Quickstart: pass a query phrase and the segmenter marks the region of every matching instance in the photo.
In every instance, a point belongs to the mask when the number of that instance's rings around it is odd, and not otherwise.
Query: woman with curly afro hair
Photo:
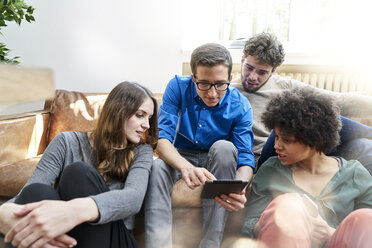
[[[354,160],[348,161],[340,157],[333,157],[324,155],[339,143],[339,131],[341,127],[341,122],[338,109],[332,99],[328,96],[320,94],[309,87],[289,91],[285,91],[281,94],[276,96],[270,101],[262,118],[263,122],[268,129],[273,129],[275,136],[275,149],[277,156],[271,157],[263,164],[252,182],[252,189],[249,200],[247,217],[244,222],[242,231],[244,235],[257,239],[268,247],[368,247],[372,242],[372,179],[370,174],[359,162]]]

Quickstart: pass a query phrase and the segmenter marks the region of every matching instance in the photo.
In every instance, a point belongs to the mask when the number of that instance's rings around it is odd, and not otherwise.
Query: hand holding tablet
[[[209,180],[205,182],[201,195],[201,198],[208,199],[212,199],[216,196],[219,196],[223,194],[227,195],[230,193],[236,193],[238,194],[243,191],[243,189],[247,186],[249,181],[245,180],[230,180],[221,179],[217,180]]]

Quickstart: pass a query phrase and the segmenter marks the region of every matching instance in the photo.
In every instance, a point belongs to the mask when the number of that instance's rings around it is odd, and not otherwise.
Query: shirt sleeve
[[[18,194],[18,195],[22,192],[23,188],[31,184],[36,183],[40,183],[48,185],[53,186],[56,180],[60,175],[63,169],[64,161],[67,147],[64,133],[60,133],[56,135],[47,147],[42,156],[36,167],[36,168],[31,176]],[[17,196],[8,201],[13,203]]]
[[[169,82],[163,95],[162,104],[159,109],[158,119],[159,139],[162,138],[168,139],[172,143],[173,143],[176,132],[179,116],[179,112],[181,101],[181,92],[179,88],[178,83],[177,76]]]
[[[354,182],[356,182],[359,188],[360,192],[360,196],[356,199],[355,208],[355,209],[366,208],[372,208],[372,178],[369,172],[363,166],[363,165],[358,162],[355,166]]]
[[[254,135],[252,129],[253,121],[252,123],[253,118],[252,109],[247,99],[242,95],[242,102],[244,105],[241,117],[233,128],[231,141],[234,144],[238,151],[238,157],[237,168],[244,165],[252,166],[253,172],[255,169],[255,160],[253,152],[252,153]]]
[[[153,150],[149,144],[138,146],[137,154],[131,166],[123,188],[119,190],[113,190],[90,197],[96,202],[100,215],[99,221],[93,224],[102,224],[121,219],[125,219],[126,217],[131,216],[139,212],[143,202],[147,188],[149,176],[151,170],[153,159]]]
[[[63,169],[64,161],[66,154],[67,145],[66,144],[65,133],[60,133],[54,137],[50,144],[47,147],[39,162],[38,163],[36,168],[32,175],[27,182],[25,186],[34,183],[41,183],[49,185],[54,185],[55,181],[60,175]]]

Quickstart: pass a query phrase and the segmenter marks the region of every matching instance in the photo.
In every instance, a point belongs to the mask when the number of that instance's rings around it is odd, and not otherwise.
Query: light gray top
[[[254,138],[253,151],[255,155],[256,166],[263,147],[271,131],[266,129],[261,119],[262,114],[266,110],[266,106],[273,95],[278,94],[287,89],[292,89],[299,87],[309,86],[309,85],[289,77],[284,77],[277,75],[272,75],[264,86],[261,87],[257,92],[251,93],[245,91],[240,81],[236,80],[231,86],[237,88],[243,95],[247,97],[251,105],[253,112],[253,128]],[[340,93],[313,87],[318,91],[334,97],[337,104],[341,111],[341,115],[347,117],[372,117],[372,97],[368,95],[364,95],[359,93]]]
[[[125,224],[128,229],[133,229],[134,223],[134,215],[139,212],[147,189],[148,180],[153,160],[153,150],[151,146],[147,144],[138,145],[135,158],[130,168],[129,173],[124,183],[114,179],[109,187],[110,191],[93,196],[91,196],[97,204],[100,215],[100,219],[94,224],[102,224],[121,219],[125,219]],[[35,170],[25,186],[34,183],[41,183],[53,186],[55,182],[65,167],[77,161],[81,161],[93,164],[94,158],[92,154],[92,148],[89,142],[88,137],[86,132],[73,132],[63,132],[58,134],[47,147]]]

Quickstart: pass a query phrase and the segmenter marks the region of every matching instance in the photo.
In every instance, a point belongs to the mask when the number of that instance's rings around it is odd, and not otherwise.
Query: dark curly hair
[[[283,63],[285,55],[283,47],[280,41],[272,34],[264,32],[254,36],[249,39],[245,44],[243,52],[245,57],[249,56],[255,56],[260,62],[264,64],[268,64],[275,68],[279,66]]]
[[[297,88],[293,90],[287,90],[280,94],[272,98],[262,116],[262,120],[265,126],[269,129],[277,128],[282,132],[294,136],[296,140],[315,149],[319,152],[327,153],[331,151],[333,147],[339,144],[339,134],[338,132],[341,128],[341,120],[339,114],[339,109],[331,97],[322,93],[317,92],[309,86]]]

